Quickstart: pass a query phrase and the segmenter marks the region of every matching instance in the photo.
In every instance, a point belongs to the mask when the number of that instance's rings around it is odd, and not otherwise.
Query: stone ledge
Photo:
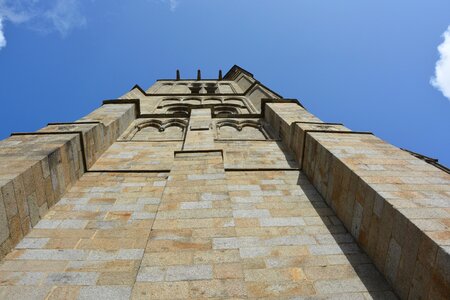
[[[305,110],[298,102],[288,101],[266,101],[264,107],[263,116],[266,121],[271,125],[274,132],[276,134],[282,139],[286,146],[290,147],[291,141],[291,125],[295,122],[301,121],[303,122],[307,122],[324,123],[316,117]]]
[[[346,132],[350,132],[350,130],[341,124],[333,123],[309,122],[294,122],[290,125],[289,144],[289,148],[294,152],[295,156],[300,168],[302,167],[303,154],[305,145],[306,133],[309,132],[327,131]]]
[[[184,150],[174,151],[174,157],[196,157],[201,156],[199,157],[216,156],[219,154],[223,159],[223,150],[221,149],[201,149],[197,150]]]
[[[127,104],[131,104],[134,106],[135,112],[135,116],[138,117],[141,115],[140,103],[140,99],[110,99],[102,101],[103,105],[112,105],[116,104],[120,105]]]
[[[79,134],[83,145],[84,155],[86,163],[86,169],[90,168],[109,145],[104,141],[106,134],[106,130],[105,126],[101,123],[93,124],[80,124],[74,123],[72,124],[62,124],[60,125],[52,124],[39,130],[38,133],[46,134],[65,133],[70,132]]]

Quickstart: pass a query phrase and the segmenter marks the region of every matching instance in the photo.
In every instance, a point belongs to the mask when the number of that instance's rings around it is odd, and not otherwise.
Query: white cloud
[[[1,17],[0,18],[0,49],[6,46],[6,41],[3,30],[3,21]]]
[[[431,79],[430,83],[437,89],[441,91],[444,96],[450,100],[450,25],[443,35],[444,39],[443,43],[438,46],[438,50],[440,54],[440,58],[437,62],[435,68],[435,75]]]
[[[0,49],[6,45],[6,40],[3,29],[3,25],[7,22],[15,24],[27,23],[31,29],[46,33],[55,31],[61,34],[61,36],[66,36],[72,29],[85,26],[86,20],[81,11],[81,0],[0,0]]]

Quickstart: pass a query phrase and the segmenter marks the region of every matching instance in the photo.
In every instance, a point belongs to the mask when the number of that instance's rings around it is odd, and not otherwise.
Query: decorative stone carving
[[[216,123],[217,135],[218,139],[249,139],[251,140],[260,139],[264,140],[269,138],[268,134],[265,131],[260,121],[258,120],[241,120],[227,119]]]
[[[181,139],[184,133],[187,126],[187,121],[180,119],[173,119],[163,120],[152,119],[148,120],[141,121],[136,124],[123,136],[123,140],[142,140],[175,139]]]

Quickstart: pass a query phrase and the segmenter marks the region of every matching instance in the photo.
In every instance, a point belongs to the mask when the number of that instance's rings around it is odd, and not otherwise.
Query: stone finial
[[[197,80],[201,80],[201,71],[200,68],[197,72]]]
[[[223,78],[222,74],[222,70],[219,70],[219,76],[218,80],[222,80]]]
[[[176,71],[176,80],[180,80],[180,71],[178,68]]]

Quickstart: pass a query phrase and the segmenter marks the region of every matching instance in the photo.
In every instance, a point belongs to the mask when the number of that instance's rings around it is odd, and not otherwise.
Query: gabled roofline
[[[136,84],[129,90],[132,91],[134,89],[138,89],[142,94],[146,95],[146,92],[137,84]]]
[[[254,78],[254,75],[241,67],[237,65],[234,65],[225,75],[223,78],[225,80],[233,80],[240,74],[245,74],[253,78]],[[284,98],[282,96],[266,86],[259,81],[255,79],[254,80],[254,81],[247,91],[244,91],[244,95],[245,94],[251,90],[254,86],[258,85],[264,88],[275,95],[280,98]]]
[[[266,86],[259,81],[257,80],[255,80],[249,88],[245,91],[243,93],[244,96],[248,94],[255,86],[260,86],[264,88],[275,95],[276,96],[281,99],[283,98],[282,96]]]
[[[233,76],[237,74],[243,73],[253,78],[254,77],[252,73],[249,72],[241,67],[237,65],[235,65],[224,75],[223,79],[227,80],[231,80],[235,79],[231,77],[235,77],[237,76]]]

